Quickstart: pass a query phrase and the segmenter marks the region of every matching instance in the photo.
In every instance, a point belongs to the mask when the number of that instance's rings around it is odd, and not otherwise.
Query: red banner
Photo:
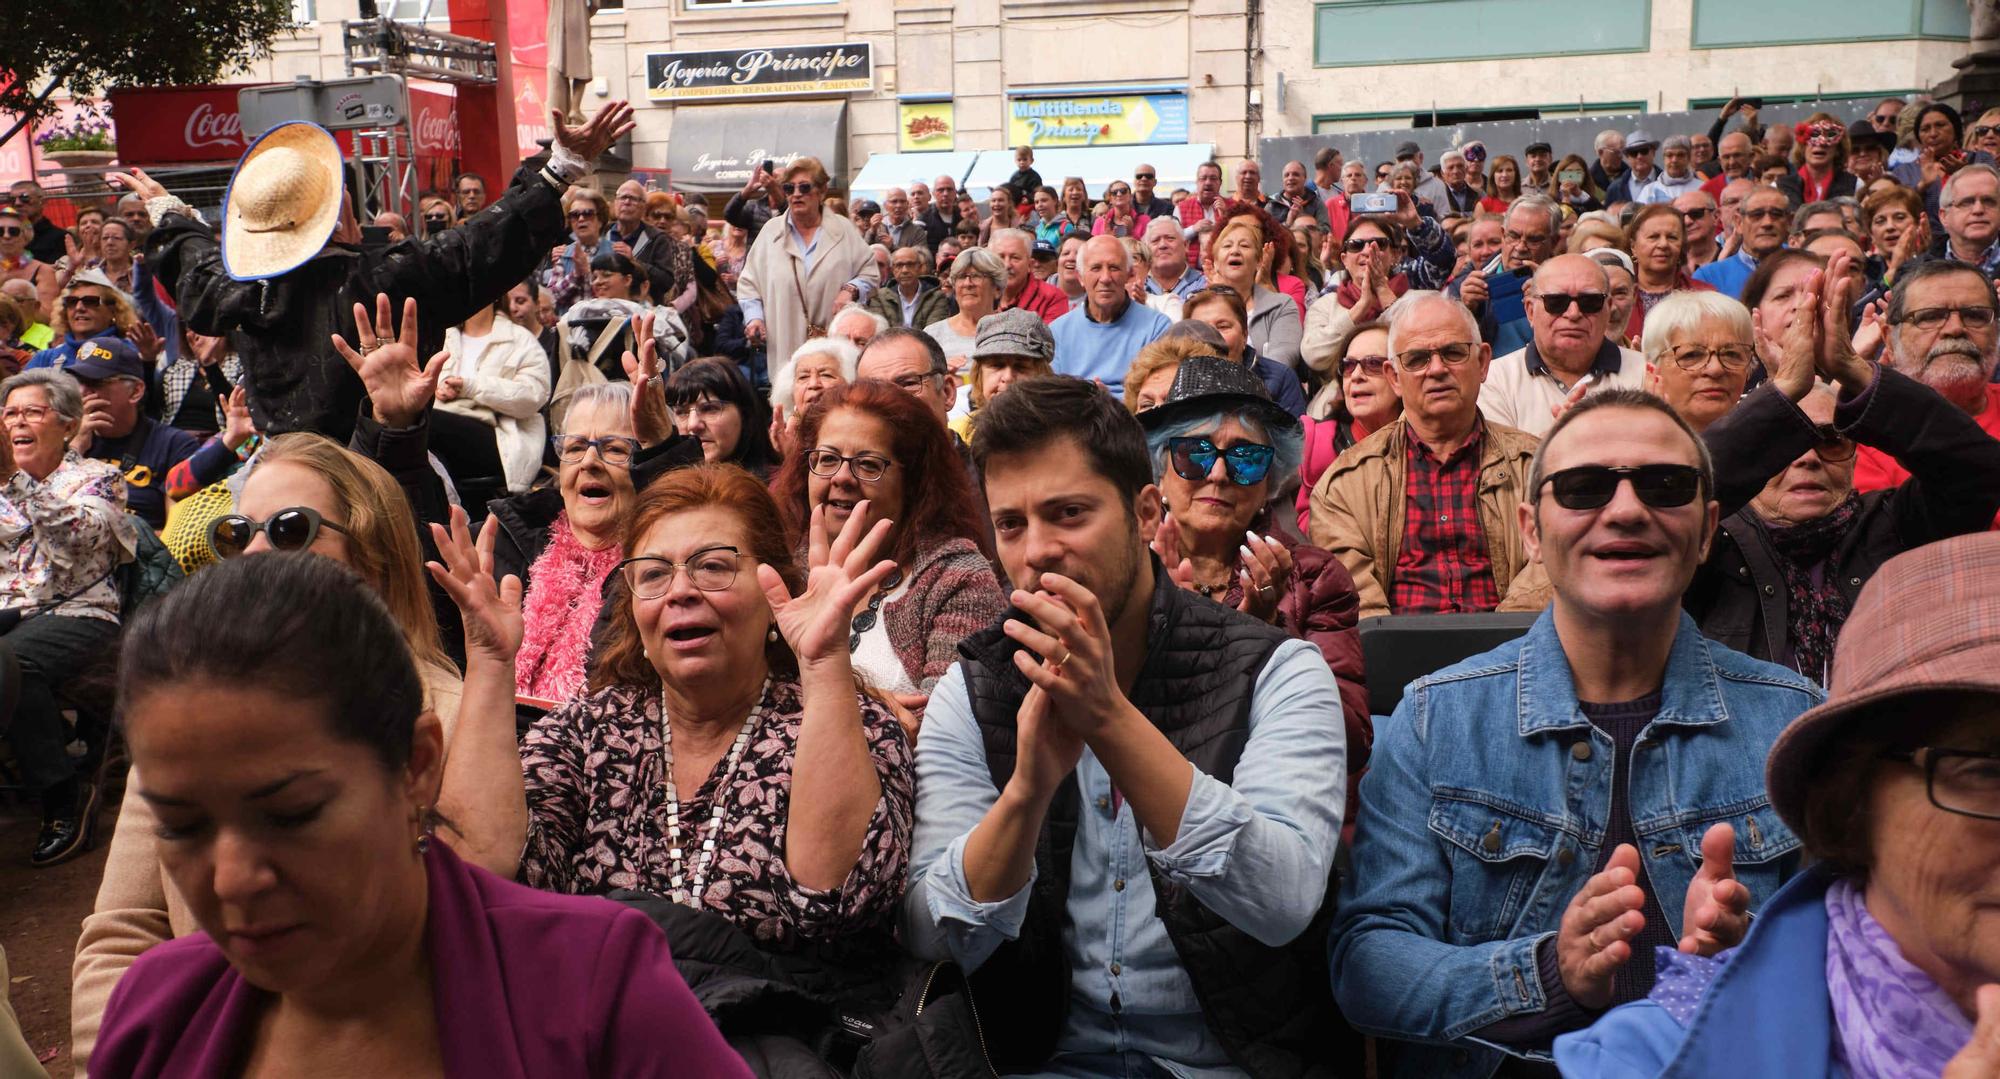
[[[243,85],[120,89],[111,90],[111,107],[120,161],[135,164],[189,164],[234,161],[247,149],[236,98]]]
[[[548,0],[513,0],[505,5],[508,47],[502,61],[511,68],[518,159],[531,156],[541,151],[537,141],[550,138],[549,107],[546,96],[548,53],[547,36]]]

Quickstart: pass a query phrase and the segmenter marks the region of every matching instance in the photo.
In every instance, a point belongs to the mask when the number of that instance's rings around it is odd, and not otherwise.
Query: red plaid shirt
[[[1397,614],[1481,612],[1495,610],[1500,600],[1486,541],[1478,520],[1478,492],[1484,434],[1483,420],[1478,420],[1471,437],[1447,459],[1440,462],[1426,445],[1406,428],[1407,442],[1403,539],[1390,592],[1390,608]]]

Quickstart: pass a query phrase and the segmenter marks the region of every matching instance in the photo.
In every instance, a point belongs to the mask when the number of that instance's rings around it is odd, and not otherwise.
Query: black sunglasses
[[[1593,315],[1602,310],[1607,300],[1607,295],[1598,293],[1565,294],[1561,293],[1551,293],[1537,297],[1550,317],[1562,317],[1573,303],[1584,316]]]
[[[1656,508],[1674,508],[1686,506],[1698,496],[1702,485],[1700,470],[1694,466],[1674,464],[1653,464],[1637,466],[1586,465],[1563,470],[1543,477],[1558,505],[1568,510],[1592,510],[1602,508],[1612,500],[1620,483],[1629,478],[1635,494],[1645,505]]]
[[[1855,441],[1840,433],[1831,423],[1820,423],[1813,426],[1817,440],[1815,448],[1822,461],[1830,463],[1840,463],[1851,459],[1858,453]]]
[[[318,511],[309,507],[292,507],[279,511],[262,523],[241,514],[228,514],[212,520],[208,532],[209,547],[220,557],[227,558],[243,554],[261,531],[275,550],[296,551],[309,549],[316,540],[321,527],[343,535],[350,534],[345,527],[326,520]]]
[[[809,194],[816,188],[813,182],[800,182],[798,183],[787,183],[779,185],[781,192],[786,195],[801,194]]]

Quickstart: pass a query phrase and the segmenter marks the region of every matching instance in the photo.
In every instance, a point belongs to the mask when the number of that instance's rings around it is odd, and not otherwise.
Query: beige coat
[[[737,300],[758,299],[763,305],[767,336],[766,353],[774,367],[788,360],[794,350],[808,339],[808,325],[826,326],[838,305],[837,294],[850,280],[858,278],[873,284],[880,284],[878,269],[866,241],[847,218],[825,213],[815,240],[816,251],[809,274],[806,270],[787,215],[775,217],[760,231],[746,258],[737,286]]]
[[[524,494],[540,471],[547,436],[542,411],[551,394],[549,364],[536,336],[505,318],[496,318],[476,366],[466,364],[465,334],[457,327],[446,330],[445,347],[450,356],[440,377],[463,378],[463,394],[449,402],[438,402],[438,408],[477,419],[493,427],[509,491]]]
[[[191,912],[167,876],[158,856],[157,820],[146,801],[135,792],[140,788],[136,771],[129,773],[93,913],[84,919],[72,972],[72,1049],[77,1077],[85,1075],[108,1001],[121,978],[141,954],[156,944],[198,931]],[[427,695],[443,725],[447,744],[456,722],[463,686],[457,672],[434,668],[423,672]]]
[[[1404,534],[1407,421],[1399,419],[1343,452],[1324,472],[1312,491],[1310,506],[1310,542],[1337,556],[1353,576],[1360,603],[1359,618],[1391,614],[1388,597]],[[1485,427],[1479,484],[1479,517],[1503,611],[1535,611],[1546,605],[1550,595],[1545,569],[1528,560],[1517,521],[1517,509],[1525,489],[1538,440],[1518,430],[1489,422]]]

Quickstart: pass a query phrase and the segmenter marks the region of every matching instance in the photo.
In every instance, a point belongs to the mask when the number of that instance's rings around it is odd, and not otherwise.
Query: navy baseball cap
[[[1032,256],[1037,259],[1049,258],[1054,259],[1059,253],[1059,247],[1050,241],[1037,239],[1032,246]]]
[[[124,338],[106,335],[88,340],[77,346],[73,359],[64,367],[66,371],[80,381],[98,381],[119,377],[126,377],[145,381],[146,375],[143,362],[135,346]]]

